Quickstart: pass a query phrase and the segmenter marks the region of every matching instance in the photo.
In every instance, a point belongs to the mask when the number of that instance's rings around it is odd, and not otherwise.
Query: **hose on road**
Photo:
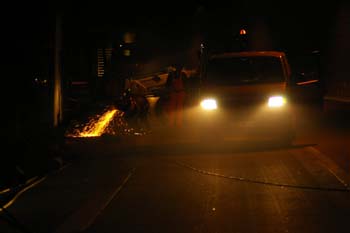
[[[282,183],[263,181],[250,179],[242,177],[226,175],[221,174],[204,170],[196,168],[187,164],[177,161],[174,162],[179,166],[186,168],[198,173],[210,176],[213,176],[228,179],[237,181],[257,184],[264,185],[274,186],[282,188],[292,188],[297,189],[312,190],[321,191],[342,192],[350,192],[350,188],[349,187],[341,188],[319,187],[315,186],[301,185],[288,184]]]

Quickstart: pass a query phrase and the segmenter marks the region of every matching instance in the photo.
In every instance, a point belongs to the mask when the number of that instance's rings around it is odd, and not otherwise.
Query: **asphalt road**
[[[22,195],[8,210],[31,232],[183,232],[345,232],[349,232],[350,202],[350,193],[347,185],[349,181],[347,174],[332,161],[310,145],[300,144],[285,148],[263,144],[252,147],[250,143],[237,145],[228,144],[217,146],[202,145],[194,142],[178,142],[174,136],[174,141],[154,144],[152,140],[138,139],[139,147],[129,147],[128,143],[121,142],[114,138],[93,139],[73,141],[69,144],[74,149],[75,159],[63,169],[48,175],[45,180]],[[1,222],[0,226],[1,232],[21,232]]]
[[[112,232],[296,232],[338,232],[349,232],[350,207],[349,174],[348,166],[349,154],[347,149],[349,134],[343,124],[338,128],[328,126],[312,119],[317,119],[317,112],[307,114],[303,113],[298,116],[297,139],[292,146],[282,147],[271,142],[243,141],[227,141],[221,144],[200,143],[192,132],[158,132],[148,136],[118,138],[114,137],[67,139],[67,153],[72,154],[69,162],[61,169],[48,174],[40,183],[18,196],[11,206],[7,209],[16,219],[11,226],[7,221],[0,221],[0,232],[10,233],[25,232],[41,233]],[[0,220],[8,216],[2,213]],[[26,229],[21,231],[19,225]]]
[[[183,154],[143,158],[137,161],[133,175],[124,188],[89,228],[86,232],[239,232],[348,232],[347,221],[350,215],[350,201],[348,192],[341,192],[346,187],[331,172],[318,161],[312,149],[308,148],[297,149],[238,153],[217,153],[213,152],[206,154]],[[330,188],[335,191],[325,191]]]

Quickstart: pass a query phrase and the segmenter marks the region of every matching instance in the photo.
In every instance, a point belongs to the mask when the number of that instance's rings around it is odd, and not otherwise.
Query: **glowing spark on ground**
[[[113,119],[113,118],[117,111],[118,110],[114,109],[106,112],[99,118],[96,120],[91,120],[83,129],[83,130],[76,135],[72,135],[70,136],[77,137],[97,137],[102,135],[108,126],[109,124]]]

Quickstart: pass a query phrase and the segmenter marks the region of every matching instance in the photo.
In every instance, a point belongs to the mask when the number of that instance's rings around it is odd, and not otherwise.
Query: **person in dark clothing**
[[[186,96],[184,83],[185,75],[186,75],[182,70],[183,67],[181,65],[177,65],[174,70],[169,71],[166,86],[169,93],[168,110],[168,120],[169,126],[180,127],[182,127],[183,123],[183,111],[185,96]]]

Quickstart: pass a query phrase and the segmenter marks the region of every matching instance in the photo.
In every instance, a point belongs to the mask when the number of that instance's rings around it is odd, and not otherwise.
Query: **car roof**
[[[214,54],[210,56],[210,59],[221,58],[240,57],[253,57],[262,56],[277,57],[279,58],[285,56],[285,54],[284,52],[276,51],[246,51],[242,52],[230,52],[226,53]]]

